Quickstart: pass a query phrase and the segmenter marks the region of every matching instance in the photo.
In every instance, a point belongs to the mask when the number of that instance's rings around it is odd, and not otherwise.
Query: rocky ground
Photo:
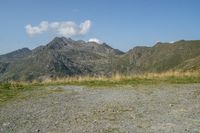
[[[72,86],[54,86],[36,89],[32,91],[28,91],[20,95],[18,99],[12,100],[5,104],[0,106],[0,132],[5,133],[11,132],[12,133],[30,133],[35,132],[48,133],[96,133],[94,132],[103,133],[111,132],[116,133],[130,133],[137,132],[135,133],[153,132],[170,133],[174,132],[179,133],[200,133],[200,84],[189,84],[187,85],[158,85],[140,86],[132,87],[128,86],[111,88],[107,87],[101,88],[92,88]]]

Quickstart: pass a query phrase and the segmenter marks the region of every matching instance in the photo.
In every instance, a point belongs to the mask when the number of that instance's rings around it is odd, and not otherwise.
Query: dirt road
[[[111,88],[107,87],[94,89],[85,87],[71,86],[62,86],[42,88],[26,92],[19,96],[20,98],[11,101],[4,105],[0,106],[0,132],[5,133],[30,133],[35,132],[48,133],[106,133],[110,132],[117,133],[155,133],[159,132],[166,133],[170,133],[174,132],[179,133],[200,133],[200,84],[191,84],[189,85],[155,85],[131,87],[128,86]]]

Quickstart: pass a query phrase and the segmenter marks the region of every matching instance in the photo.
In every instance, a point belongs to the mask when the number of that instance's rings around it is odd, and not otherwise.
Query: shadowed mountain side
[[[15,51],[11,53],[0,56],[0,80],[27,80],[42,79],[50,77],[58,77],[74,75],[86,75],[90,74],[94,75],[99,73],[104,74],[109,71],[109,56],[114,56],[123,54],[123,52],[112,48],[106,44],[98,44],[94,42],[75,41],[71,39],[63,38],[56,37],[49,43],[45,46],[41,46],[36,48],[31,51],[24,49]]]
[[[32,50],[25,48],[0,56],[0,80],[4,81],[7,80],[43,80],[47,78],[51,78],[68,76],[75,75],[97,75],[101,74],[106,75],[110,75],[116,72],[128,74],[140,73],[149,72],[161,72],[171,70],[184,70],[182,71],[190,70],[199,71],[200,67],[200,41],[186,41],[182,40],[174,43],[158,43],[152,47],[136,47],[130,50],[126,53],[121,52],[120,50],[114,49],[105,43],[101,44],[95,43],[96,42],[75,41],[69,38],[60,37],[56,37],[50,42],[44,46],[40,46]]]

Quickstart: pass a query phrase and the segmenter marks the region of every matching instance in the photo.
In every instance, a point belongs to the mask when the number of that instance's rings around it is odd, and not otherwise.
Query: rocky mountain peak
[[[19,58],[31,53],[31,50],[27,48],[21,48],[23,49],[19,49],[9,53],[3,55],[0,57],[13,58]]]
[[[73,40],[71,38],[59,37],[55,37],[52,41],[47,44],[47,47],[51,49],[61,49],[62,48],[69,43],[71,43]]]

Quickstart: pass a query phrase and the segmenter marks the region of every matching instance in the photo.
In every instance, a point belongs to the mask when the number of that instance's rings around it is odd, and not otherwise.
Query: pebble
[[[6,127],[10,125],[10,123],[8,121],[7,123],[3,123],[3,126]]]
[[[37,128],[36,132],[40,132],[39,128],[38,130]]]

